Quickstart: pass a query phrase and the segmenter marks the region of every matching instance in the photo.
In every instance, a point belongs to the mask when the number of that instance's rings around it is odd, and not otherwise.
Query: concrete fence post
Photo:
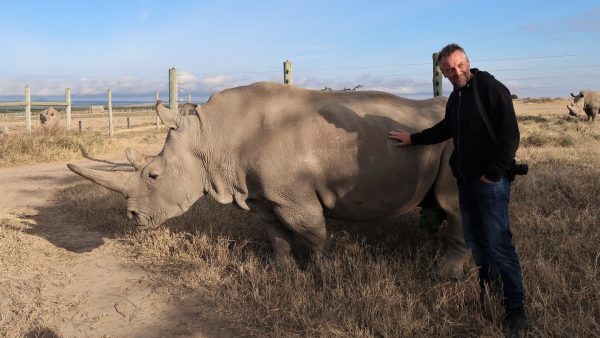
[[[284,71],[284,83],[292,85],[292,62],[291,62],[288,60],[287,60],[283,63]]]
[[[113,120],[112,101],[112,92],[110,88],[108,91],[108,107],[109,127],[109,135],[112,136],[113,136]]]
[[[71,90],[70,88],[66,88],[65,92],[66,112],[66,124],[67,130],[71,130],[71,112],[72,108],[71,97]]]
[[[432,78],[433,86],[433,95],[434,97],[443,95],[442,94],[442,75],[437,58],[438,60],[438,53],[433,53],[432,57],[433,59],[433,80]]]
[[[32,131],[31,110],[31,97],[30,86],[26,85],[24,90],[25,92],[25,106],[26,124],[26,128],[27,132],[31,132]]]
[[[169,107],[171,110],[178,111],[178,106],[177,99],[178,101],[177,84],[177,77],[176,70],[175,68],[171,68],[170,70],[169,68]]]

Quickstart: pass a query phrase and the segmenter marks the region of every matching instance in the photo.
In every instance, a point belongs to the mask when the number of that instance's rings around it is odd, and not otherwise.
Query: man
[[[388,138],[399,141],[397,147],[433,144],[452,138],[455,147],[450,159],[450,164],[459,188],[459,198],[465,242],[470,249],[478,269],[483,298],[486,288],[493,292],[501,293],[506,312],[505,323],[512,335],[518,335],[528,326],[524,310],[524,296],[520,263],[513,244],[510,230],[508,209],[510,190],[510,182],[505,175],[513,160],[519,144],[519,130],[509,90],[489,73],[470,68],[469,60],[462,47],[456,44],[449,44],[440,51],[438,59],[442,73],[453,85],[454,89],[448,100],[444,119],[432,127],[412,135],[402,130],[391,130],[388,134]],[[479,110],[474,96],[473,81],[475,79],[481,101],[495,136],[491,136]]]

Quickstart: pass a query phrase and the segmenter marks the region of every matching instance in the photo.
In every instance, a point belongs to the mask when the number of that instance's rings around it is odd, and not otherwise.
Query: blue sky
[[[194,101],[203,101],[214,91],[258,81],[283,81],[283,60],[293,61],[293,83],[298,86],[319,89],[326,87],[340,89],[361,84],[364,89],[382,90],[412,98],[432,97],[432,54],[448,43],[457,42],[465,48],[473,67],[489,71],[520,97],[563,97],[585,88],[600,89],[600,1],[445,1],[356,1],[352,0],[256,1],[173,1],[145,0],[119,1],[18,1],[0,0],[0,98],[22,97],[23,87],[29,83],[33,97],[64,95],[65,88],[71,87],[74,100],[104,98],[108,89],[112,90],[114,98],[152,101],[157,90],[164,99],[168,94],[168,68],[175,67],[178,73],[180,98],[185,100],[190,93]],[[444,94],[451,90],[450,83],[444,79]]]

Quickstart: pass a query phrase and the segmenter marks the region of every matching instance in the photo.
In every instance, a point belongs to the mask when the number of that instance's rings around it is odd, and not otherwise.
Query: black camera
[[[520,164],[515,161],[514,158],[507,170],[507,174],[506,175],[509,181],[513,182],[516,176],[517,175],[526,175],[528,172],[528,164],[524,163]]]

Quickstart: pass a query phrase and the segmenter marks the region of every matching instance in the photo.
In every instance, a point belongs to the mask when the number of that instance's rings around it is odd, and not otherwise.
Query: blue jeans
[[[520,263],[512,239],[512,235],[509,225],[509,213],[508,209],[510,196],[510,183],[505,176],[500,181],[490,185],[477,179],[469,182],[459,187],[459,200],[462,217],[464,236],[466,244],[471,251],[479,271],[480,284],[483,289],[487,284],[490,289],[496,292],[501,292],[505,308],[509,310],[524,306],[524,296]]]

